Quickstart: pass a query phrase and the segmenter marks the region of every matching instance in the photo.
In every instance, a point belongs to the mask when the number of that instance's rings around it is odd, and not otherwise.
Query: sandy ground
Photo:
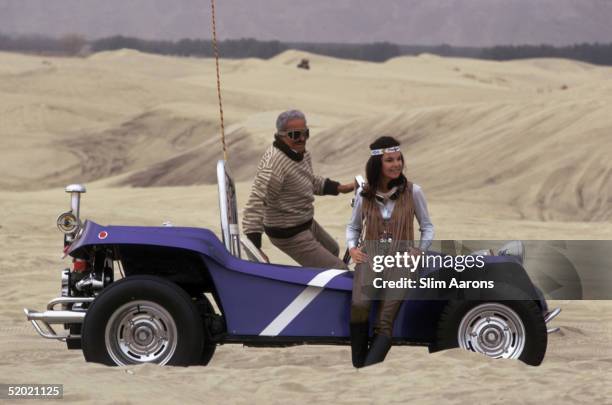
[[[167,220],[179,225],[219,228],[214,164],[220,155],[213,63],[209,60],[169,58],[122,50],[79,59],[39,57],[0,53],[0,343],[0,383],[64,383],[66,401],[93,403],[191,402],[234,403],[336,402],[341,403],[407,402],[430,403],[612,403],[612,302],[600,301],[553,301],[564,310],[555,323],[563,332],[550,337],[545,363],[536,369],[514,361],[496,361],[457,350],[428,355],[426,348],[393,348],[385,364],[357,371],[349,366],[349,347],[300,347],[284,349],[257,349],[232,345],[220,346],[209,367],[165,368],[154,366],[111,368],[85,363],[79,351],[67,351],[62,343],[40,339],[23,318],[22,307],[40,309],[59,292],[59,271],[69,263],[60,259],[61,237],[54,219],[70,205],[62,186],[81,181],[89,186],[83,200],[82,215],[102,224],[158,225]],[[311,55],[311,71],[294,69],[304,54],[290,51],[270,60],[222,61],[222,72],[230,163],[238,181],[239,205],[246,201],[254,166],[270,140],[277,112],[294,105],[307,112],[313,135],[309,145],[317,172],[345,181],[362,172],[369,142],[382,133],[397,136],[403,143],[408,176],[425,188],[438,239],[612,239],[612,168],[609,157],[612,146],[612,69],[562,60],[531,60],[503,63],[421,56],[395,59],[382,64],[345,61]],[[343,229],[349,214],[349,196],[318,198],[315,217],[344,245]],[[265,241],[264,248],[274,261],[290,261]]]

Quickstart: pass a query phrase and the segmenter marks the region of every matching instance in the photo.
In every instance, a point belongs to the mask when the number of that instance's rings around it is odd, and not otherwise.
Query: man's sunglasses
[[[309,137],[309,128],[305,128],[303,129],[299,129],[287,131],[279,131],[279,135],[286,136],[295,141],[299,140],[302,136],[303,136],[306,141]]]

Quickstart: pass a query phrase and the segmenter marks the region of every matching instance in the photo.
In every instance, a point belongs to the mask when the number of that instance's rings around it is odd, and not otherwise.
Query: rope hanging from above
[[[216,66],[216,70],[217,90],[219,107],[220,117],[221,138],[223,151],[224,160],[227,161],[228,159],[228,154],[225,139],[224,122],[220,80],[219,57],[216,30],[215,0],[211,0],[212,22],[212,41],[215,59]]]

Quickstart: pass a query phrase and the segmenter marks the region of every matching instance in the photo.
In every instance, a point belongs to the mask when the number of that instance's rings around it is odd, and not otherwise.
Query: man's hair
[[[287,123],[291,120],[296,119],[302,119],[306,123],[306,117],[301,111],[293,109],[294,110],[288,110],[281,113],[278,117],[276,121],[276,127],[277,131],[282,131],[286,130]]]

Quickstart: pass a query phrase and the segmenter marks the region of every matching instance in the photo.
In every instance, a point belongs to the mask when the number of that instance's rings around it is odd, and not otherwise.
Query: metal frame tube
[[[78,192],[72,192],[71,195],[71,209],[76,218],[79,219],[80,211],[80,193]]]

